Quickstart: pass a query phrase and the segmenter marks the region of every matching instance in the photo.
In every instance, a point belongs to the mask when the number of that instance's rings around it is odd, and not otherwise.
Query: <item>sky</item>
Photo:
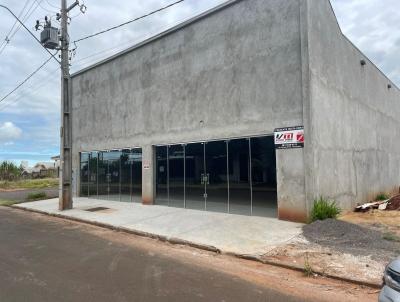
[[[0,103],[0,160],[12,160],[18,164],[23,160],[32,165],[39,161],[49,161],[51,156],[59,155],[60,99],[60,75],[57,63],[52,60],[12,95]],[[400,0],[331,0],[333,7],[343,32],[359,48],[390,78],[400,86]],[[71,63],[71,72],[81,69],[139,42],[221,3],[226,0],[187,0],[164,11],[110,32],[79,43]],[[12,90],[47,59],[49,55],[23,28],[10,35],[14,20],[6,10],[0,8],[0,46],[7,35],[12,38],[4,49],[0,48],[0,99]],[[175,1],[173,0],[149,0],[145,1],[133,0],[118,1],[100,0],[81,0],[88,8],[84,15],[76,8],[71,12],[70,37],[74,40],[145,14]],[[46,15],[52,18],[54,26],[59,26],[54,17],[60,1],[52,0],[0,0],[0,4],[7,5],[17,16],[25,8],[21,16],[26,26],[38,37],[40,32],[33,29],[37,19],[43,20]]]

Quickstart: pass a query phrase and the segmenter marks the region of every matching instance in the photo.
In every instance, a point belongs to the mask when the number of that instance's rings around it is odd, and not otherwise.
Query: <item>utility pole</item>
[[[61,0],[61,79],[61,128],[60,132],[61,138],[61,146],[60,151],[61,167],[60,171],[61,177],[60,184],[61,190],[59,198],[59,210],[63,210],[72,209],[73,204],[72,193],[72,114],[72,107],[70,93],[69,53],[68,17],[68,13],[74,8],[79,5],[79,1],[76,0],[71,6],[67,7],[67,0]]]
[[[70,89],[69,84],[70,80],[69,67],[69,47],[68,24],[68,15],[67,0],[61,0],[61,125],[60,134],[61,138],[60,145],[60,161],[61,165],[60,170],[60,183],[59,210],[71,209],[73,205],[72,194],[72,131],[71,100],[69,95]]]
[[[60,33],[57,28],[52,27],[51,20],[46,17],[44,26],[40,24],[39,19],[36,23],[36,30],[43,27],[41,35],[41,43],[44,47],[61,51],[61,116],[60,139],[60,175],[59,210],[64,210],[71,209],[73,205],[72,192],[72,118],[71,114],[72,108],[70,93],[69,50],[69,42],[68,28],[69,12],[77,6],[79,6],[82,13],[86,10],[86,5],[80,5],[78,0],[68,7],[67,0],[61,0],[61,11],[57,15],[57,20],[60,20]]]

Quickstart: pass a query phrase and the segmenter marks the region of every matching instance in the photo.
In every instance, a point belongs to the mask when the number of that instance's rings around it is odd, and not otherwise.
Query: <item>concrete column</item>
[[[307,217],[306,199],[305,190],[304,163],[304,157],[303,153],[304,149],[288,149],[286,150],[276,150],[277,180],[278,210],[278,218],[284,220],[302,222],[307,222]]]
[[[142,203],[146,205],[150,205],[154,204],[155,192],[155,163],[156,165],[155,157],[155,149],[152,145],[147,145],[142,148]]]

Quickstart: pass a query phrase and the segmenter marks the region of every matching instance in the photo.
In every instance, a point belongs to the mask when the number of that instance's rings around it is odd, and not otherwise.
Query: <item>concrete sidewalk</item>
[[[174,241],[181,241],[196,245],[213,247],[224,253],[233,253],[239,255],[246,255],[259,256],[287,242],[301,233],[302,224],[277,220],[273,218],[255,217],[193,210],[159,206],[146,206],[141,204],[99,200],[84,198],[74,198],[74,209],[63,211],[58,211],[58,199],[52,199],[19,204],[14,207],[42,212],[49,214],[62,216],[110,226],[129,231],[140,233],[145,233],[151,236],[159,237]],[[110,209],[96,212],[86,211],[95,207],[105,207]]]

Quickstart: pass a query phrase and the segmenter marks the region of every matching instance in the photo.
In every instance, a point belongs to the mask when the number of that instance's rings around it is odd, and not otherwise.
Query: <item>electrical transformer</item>
[[[41,33],[41,35],[40,36],[42,45],[46,48],[53,49],[55,49],[59,47],[59,40],[58,29],[50,26],[46,26]]]

